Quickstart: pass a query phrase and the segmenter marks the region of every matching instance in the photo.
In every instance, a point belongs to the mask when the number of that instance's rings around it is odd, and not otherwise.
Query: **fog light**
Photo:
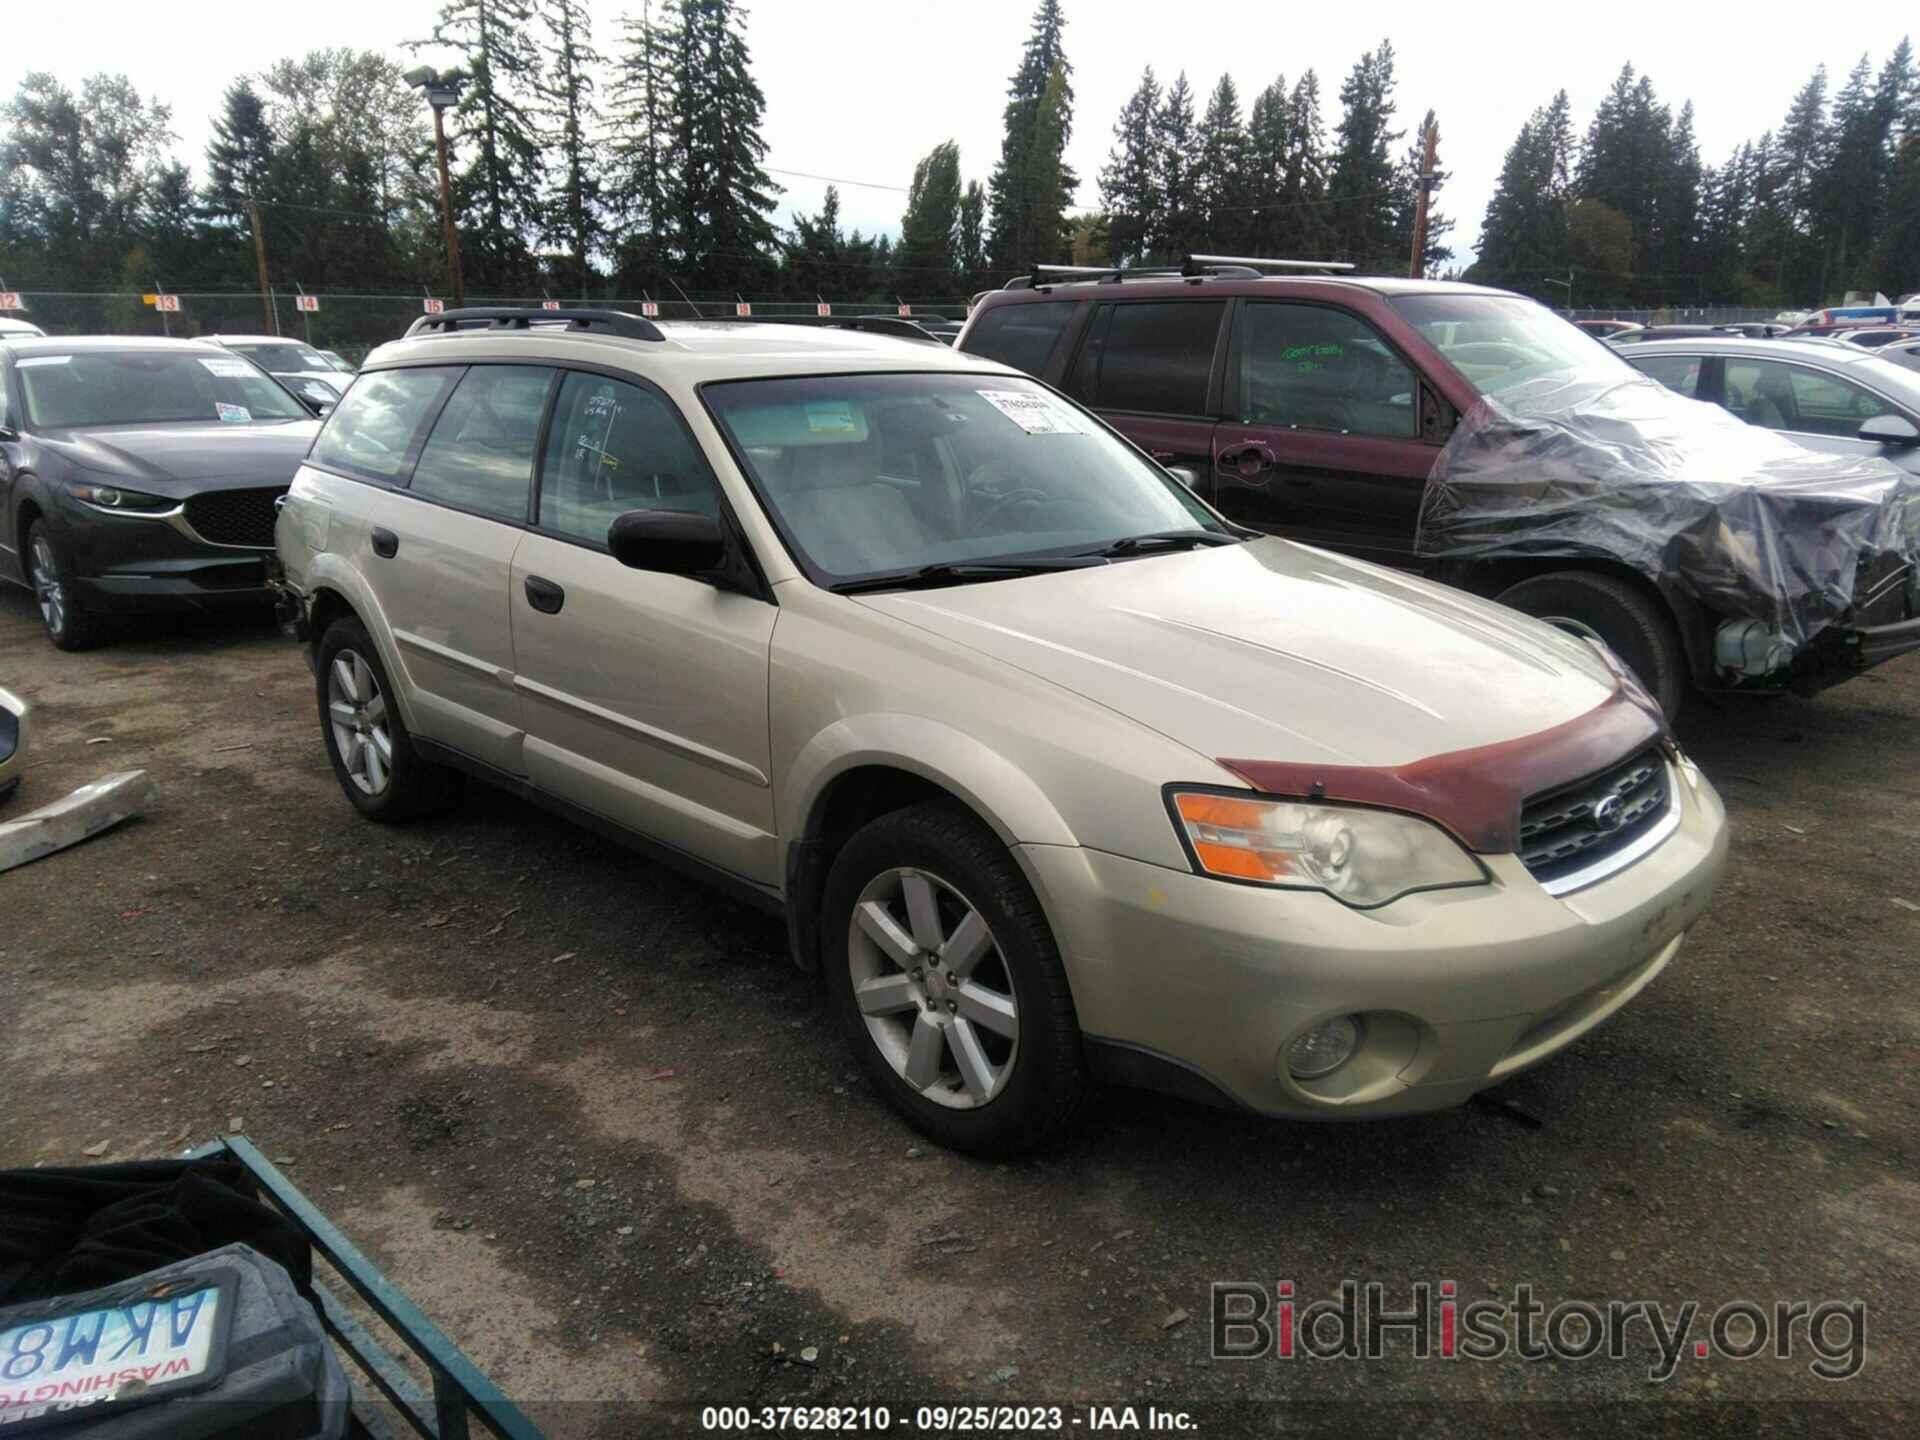
[[[1346,1062],[1357,1048],[1360,1031],[1357,1017],[1349,1015],[1330,1020],[1304,1033],[1295,1040],[1289,1051],[1288,1064],[1289,1072],[1294,1079],[1309,1080],[1325,1076]]]

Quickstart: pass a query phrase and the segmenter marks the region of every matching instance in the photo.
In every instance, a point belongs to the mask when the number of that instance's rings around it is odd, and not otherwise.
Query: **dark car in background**
[[[1638,322],[1612,318],[1589,318],[1572,320],[1575,327],[1598,338],[1606,339],[1622,333],[1636,331],[1645,327]]]
[[[319,424],[296,398],[249,360],[197,341],[112,338],[48,338],[0,341],[0,579],[32,588],[51,642],[72,651],[97,643],[113,615],[271,605],[263,561],[272,548],[275,506],[312,443]]]
[[[980,297],[956,347],[1029,371],[1092,409],[1240,525],[1438,578],[1606,643],[1671,715],[1689,684],[1705,689],[1821,688],[1920,645],[1919,508],[1905,473],[1876,459],[1820,456],[1673,397],[1642,380],[1611,344],[1598,344],[1544,307],[1515,294],[1460,283],[1333,275],[1263,276],[1190,258],[1184,273],[1061,279],[1040,272]],[[1764,348],[1785,343],[1736,341],[1703,326],[1701,337]]]

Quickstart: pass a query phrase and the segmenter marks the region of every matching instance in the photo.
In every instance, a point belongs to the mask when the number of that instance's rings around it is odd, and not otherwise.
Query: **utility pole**
[[[444,111],[458,104],[461,88],[469,77],[458,67],[442,72],[423,66],[408,72],[402,77],[409,85],[422,90],[433,112],[444,230],[454,307],[464,307],[464,288],[458,234],[453,213],[447,144],[443,120]]]
[[[1418,189],[1409,275],[1412,279],[1424,278],[1430,198],[1436,182],[1436,168],[1438,129],[1437,119],[1425,130],[1422,169],[1417,181]]]
[[[262,224],[257,203],[249,196],[247,203],[256,256],[260,291],[266,328],[273,333],[278,334],[276,318],[270,295],[267,261]]]

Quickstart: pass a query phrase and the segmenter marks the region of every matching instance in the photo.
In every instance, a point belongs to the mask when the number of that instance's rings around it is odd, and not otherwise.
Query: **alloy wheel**
[[[66,627],[68,604],[63,582],[60,577],[51,545],[44,534],[35,533],[31,549],[31,574],[32,586],[45,624],[50,634],[61,635]]]
[[[953,886],[926,871],[903,867],[886,870],[869,882],[854,907],[847,950],[854,998],[873,1042],[898,1076],[926,1099],[956,1109],[972,1109],[994,1100],[1012,1074],[1018,1043],[1018,1004],[1005,960],[982,913]]]
[[[335,746],[345,771],[356,787],[369,796],[383,794],[391,780],[393,745],[386,700],[369,664],[352,649],[336,651],[329,671],[328,710]]]

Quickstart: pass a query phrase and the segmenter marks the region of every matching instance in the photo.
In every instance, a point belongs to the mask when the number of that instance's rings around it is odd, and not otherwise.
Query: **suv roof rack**
[[[785,324],[824,328],[834,328],[889,335],[899,338],[945,344],[913,319],[887,315],[843,316],[836,315],[822,316],[816,314],[787,316],[765,315],[703,317],[714,322],[753,324]]]
[[[1123,283],[1130,280],[1181,278],[1260,278],[1263,268],[1315,272],[1350,272],[1356,268],[1351,262],[1343,262],[1188,254],[1180,265],[1122,267],[1114,266],[1035,265],[1031,273],[1008,281],[1002,288],[1011,290],[1034,288],[1053,283]]]
[[[534,309],[523,307],[466,307],[422,316],[409,326],[406,336],[442,331],[449,334],[465,328],[484,328],[498,330],[532,330],[535,326],[564,328],[573,331],[599,331],[624,338],[649,341],[665,341],[666,335],[650,320],[621,311],[587,308]]]

